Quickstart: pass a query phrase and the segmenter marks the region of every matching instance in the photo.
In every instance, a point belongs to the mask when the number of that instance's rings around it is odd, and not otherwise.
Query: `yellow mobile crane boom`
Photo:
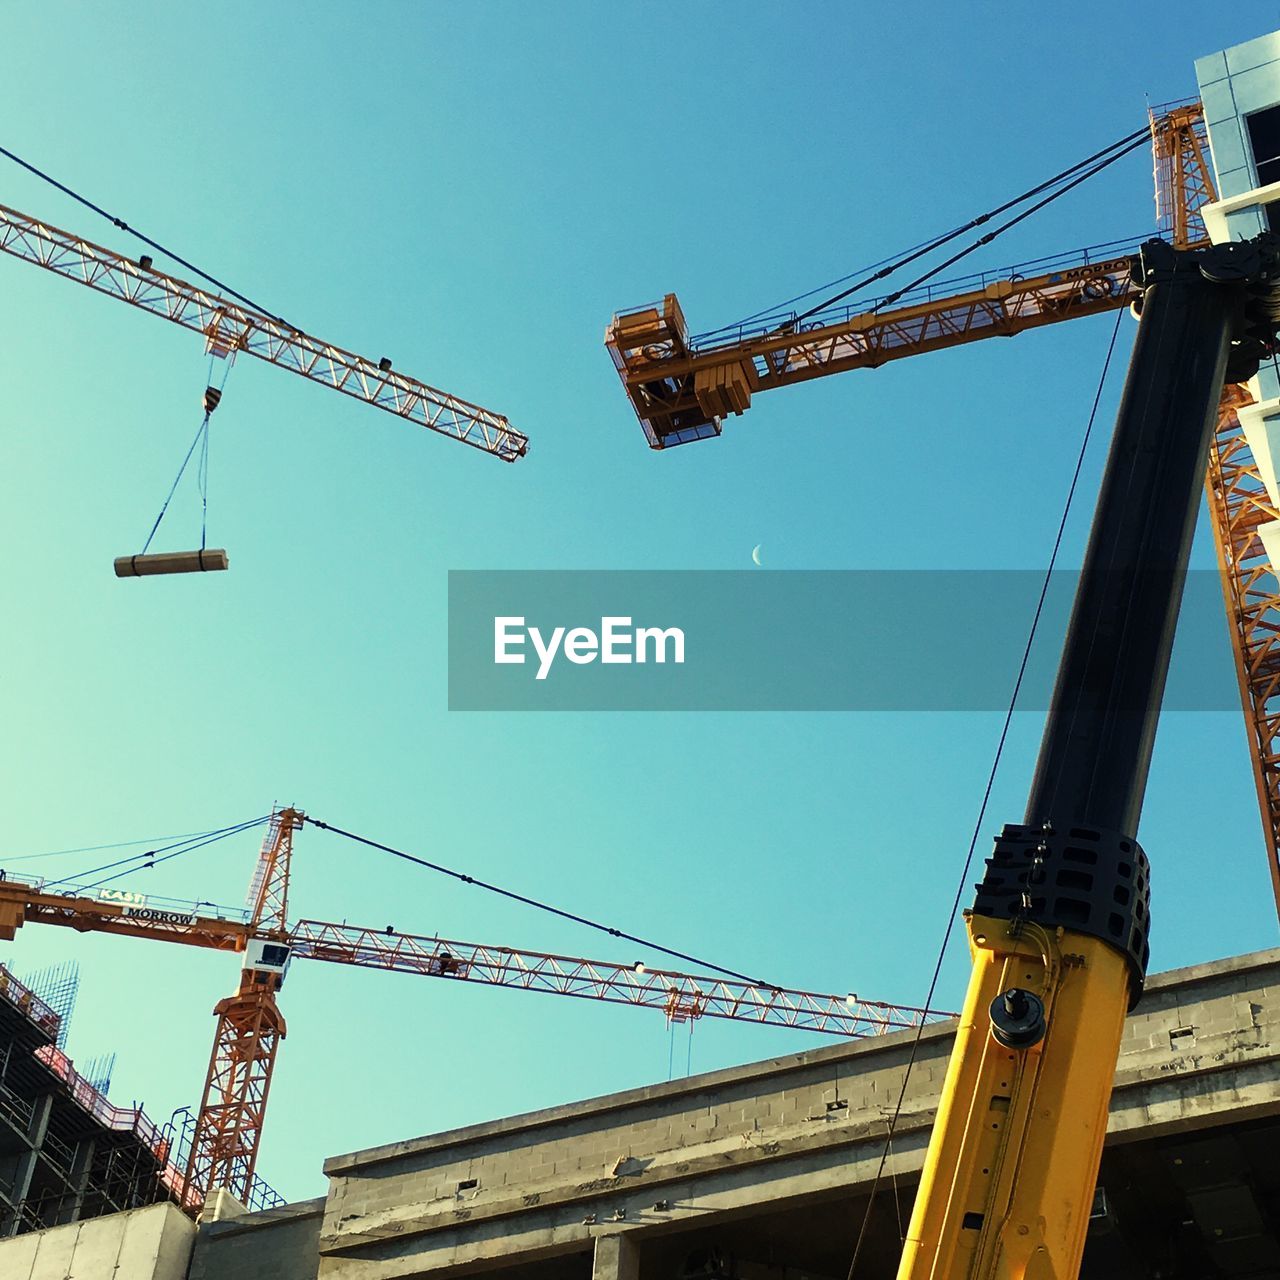
[[[754,393],[792,382],[1131,303],[1141,315],[1139,330],[1024,822],[1004,828],[967,920],[974,968],[899,1270],[901,1280],[1072,1280],[1080,1268],[1124,1014],[1141,993],[1148,956],[1149,868],[1136,834],[1201,486],[1208,484],[1248,713],[1259,728],[1255,757],[1277,895],[1275,776],[1277,665],[1247,662],[1272,651],[1255,634],[1276,598],[1258,600],[1255,487],[1233,446],[1242,384],[1275,349],[1280,315],[1280,241],[1269,235],[1247,244],[1204,248],[1195,210],[1215,194],[1206,164],[1201,111],[1198,103],[1152,121],[1158,180],[1175,193],[1163,205],[1174,245],[1156,239],[1118,262],[1057,266],[1028,280],[1015,275],[979,281],[961,293],[908,299],[902,307],[770,322],[761,330],[689,340],[676,301],[616,316],[606,336],[612,356],[653,448],[719,435],[722,416],[745,411]]]
[[[1280,241],[1268,234],[1253,242],[1179,251],[1159,240],[1145,245],[1133,280],[1140,290],[1140,324],[1025,817],[1003,829],[967,920],[974,967],[903,1253],[899,1280],[1071,1280],[1079,1273],[1125,1014],[1141,993],[1149,952],[1149,872],[1136,836],[1210,442],[1225,380],[1244,381],[1273,350],[1280,316]]]

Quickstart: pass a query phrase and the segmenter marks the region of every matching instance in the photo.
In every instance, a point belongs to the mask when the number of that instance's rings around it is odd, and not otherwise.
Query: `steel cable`
[[[281,317],[276,315],[215,277],[203,271],[193,263],[132,227],[126,222],[6,148],[0,145],[0,153],[34,175],[142,242],[190,271],[225,294],[243,303],[261,315],[278,323],[296,333],[301,333]]]
[[[319,828],[470,885],[478,887],[508,899],[623,940],[627,940],[660,953],[749,984],[772,990],[784,990],[778,986],[683,952],[668,948],[649,940],[491,883],[306,816],[303,821]]]

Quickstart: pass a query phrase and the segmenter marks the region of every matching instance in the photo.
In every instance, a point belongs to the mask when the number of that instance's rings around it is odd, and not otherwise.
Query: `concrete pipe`
[[[114,562],[114,570],[117,577],[141,576],[203,572],[228,569],[228,557],[225,549],[206,549],[196,551],[149,554],[117,557]]]

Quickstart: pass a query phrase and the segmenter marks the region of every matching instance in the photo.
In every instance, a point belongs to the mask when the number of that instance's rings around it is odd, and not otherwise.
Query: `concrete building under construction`
[[[62,1019],[48,1004],[4,968],[0,969],[0,1238],[134,1208],[170,1198],[170,1188],[165,1184],[169,1143],[139,1109],[116,1108],[74,1068],[57,1044]]]
[[[390,1280],[457,1275],[536,1280],[843,1280],[865,1221],[859,1275],[893,1276],[955,1029],[945,1022],[914,1031],[846,1043],[334,1157],[324,1164],[329,1190],[322,1198],[251,1213],[223,1200],[197,1226],[171,1203],[159,1203],[0,1240],[0,1274],[7,1280],[88,1280],[122,1274],[134,1280]],[[1126,1027],[1082,1275],[1092,1280],[1124,1276],[1258,1278],[1280,1272],[1280,949],[1157,975]],[[914,1066],[891,1144],[885,1138],[914,1046]]]

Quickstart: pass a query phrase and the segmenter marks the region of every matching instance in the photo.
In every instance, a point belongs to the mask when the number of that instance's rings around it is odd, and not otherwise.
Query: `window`
[[[1265,186],[1280,180],[1280,104],[1249,115],[1245,119],[1259,185]]]

